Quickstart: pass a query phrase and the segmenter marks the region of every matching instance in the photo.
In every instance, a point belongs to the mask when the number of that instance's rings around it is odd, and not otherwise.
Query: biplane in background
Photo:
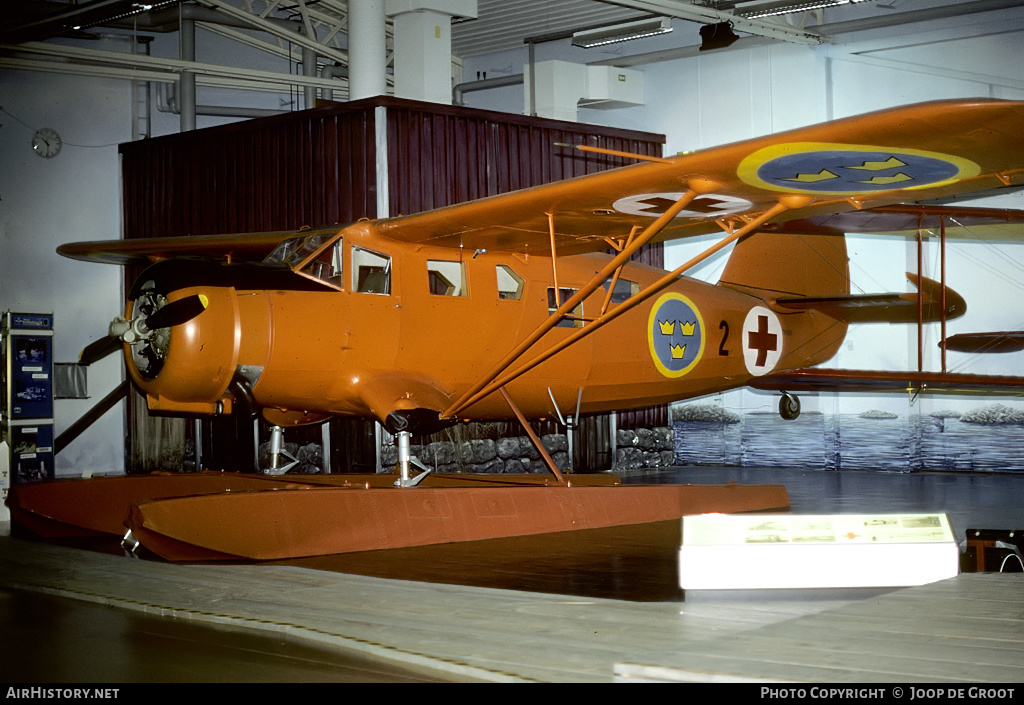
[[[128,525],[134,538],[166,555],[274,557],[357,550],[367,543],[325,539],[332,521],[350,538],[361,521],[370,535],[384,523],[401,523],[408,536],[370,540],[369,548],[659,520],[697,511],[738,511],[779,506],[778,494],[728,506],[707,498],[697,506],[677,498],[694,488],[655,488],[660,494],[628,496],[634,486],[587,487],[581,476],[563,477],[533,435],[553,477],[487,500],[489,509],[478,513],[480,487],[438,489],[453,480],[415,469],[409,439],[464,419],[519,419],[532,436],[528,420],[573,410],[578,414],[642,407],[749,385],[783,390],[782,414],[799,413],[792,391],[864,386],[867,373],[816,374],[814,368],[836,354],[851,322],[929,324],[964,315],[966,302],[943,283],[908,273],[916,293],[851,294],[845,231],[919,230],[937,220],[944,233],[956,224],[985,226],[1021,222],[1020,212],[929,207],[927,201],[1024,184],[1024,102],[975,100],[936,102],[883,111],[627,167],[413,215],[289,233],[75,243],[58,248],[67,257],[113,263],[149,262],[105,338],[84,350],[85,363],[122,349],[130,376],[153,412],[191,415],[258,414],[279,430],[340,415],[374,417],[397,437],[396,491],[368,481],[392,500],[386,515],[351,489],[320,505],[326,479],[305,483],[301,492],[221,492],[132,503]],[[716,233],[722,239],[670,273],[630,261],[645,243]],[[717,285],[686,278],[687,270],[731,245],[731,252]],[[578,515],[568,510],[590,490],[602,498]],[[408,501],[420,490],[435,492],[412,508]],[[1021,380],[1000,378],[999,385],[1020,387]],[[274,517],[256,529],[252,516]]]

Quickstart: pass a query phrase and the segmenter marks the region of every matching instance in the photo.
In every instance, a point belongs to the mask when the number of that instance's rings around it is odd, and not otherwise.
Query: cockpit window
[[[335,230],[321,233],[291,238],[279,244],[275,250],[263,261],[268,264],[285,264],[290,268],[294,269],[315,253],[338,234]]]
[[[343,240],[339,239],[323,250],[299,269],[299,274],[318,280],[334,288],[343,289],[343,266],[342,262],[343,252]]]
[[[328,231],[291,238],[279,244],[271,254],[263,260],[265,264],[286,266],[299,275],[309,278],[339,290],[343,288],[342,274],[343,240],[338,231]]]

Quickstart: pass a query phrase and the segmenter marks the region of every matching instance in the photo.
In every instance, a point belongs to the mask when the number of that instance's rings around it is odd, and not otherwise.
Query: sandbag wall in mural
[[[980,398],[973,404],[963,404],[965,411],[940,410],[929,411],[910,406],[906,414],[870,410],[857,414],[803,413],[796,420],[785,421],[776,413],[765,411],[736,413],[716,404],[699,403],[685,404],[673,408],[673,426],[675,433],[675,464],[680,465],[719,465],[749,467],[905,472],[926,471],[988,472],[1024,472],[1024,409]]]

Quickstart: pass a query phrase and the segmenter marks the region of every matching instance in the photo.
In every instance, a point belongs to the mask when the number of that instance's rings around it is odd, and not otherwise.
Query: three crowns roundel
[[[921,150],[864,145],[821,143],[780,143],[758,150],[742,160],[737,169],[738,176],[749,185],[776,191],[825,195],[857,195],[896,190],[910,190],[938,186],[974,176],[980,172],[980,167],[972,161],[952,155]]]
[[[666,377],[674,378],[686,375],[698,362],[702,356],[705,344],[705,334],[703,320],[695,304],[684,295],[672,291],[662,295],[652,307],[648,322],[648,342],[652,359],[657,369]]]

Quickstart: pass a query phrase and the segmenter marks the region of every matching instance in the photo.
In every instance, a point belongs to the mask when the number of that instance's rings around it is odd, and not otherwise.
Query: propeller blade
[[[167,304],[145,320],[145,325],[150,331],[182,324],[201,314],[208,307],[208,300],[206,296],[199,294],[195,294]]]
[[[78,365],[87,366],[96,362],[110,354],[120,350],[122,346],[122,342],[119,337],[112,336],[108,336],[87,345],[80,354]]]

